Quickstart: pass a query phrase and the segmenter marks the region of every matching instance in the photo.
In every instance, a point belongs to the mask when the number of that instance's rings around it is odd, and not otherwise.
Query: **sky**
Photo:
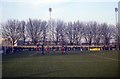
[[[49,20],[49,10],[48,10],[51,6],[52,10],[51,15],[52,19],[58,20],[64,20],[66,22],[71,21],[75,21],[79,20],[80,21],[90,21],[105,22],[109,24],[115,24],[115,15],[114,8],[119,6],[117,4],[117,2],[120,0],[1,0],[0,6],[0,10],[2,14],[2,16],[0,16],[1,19],[0,20],[1,24],[2,22],[6,22],[9,19],[28,20],[29,18],[34,19]]]

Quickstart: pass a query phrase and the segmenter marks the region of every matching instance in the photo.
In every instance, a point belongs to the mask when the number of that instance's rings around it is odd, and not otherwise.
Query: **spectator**
[[[64,46],[62,46],[61,49],[62,54],[64,54],[65,50]]]
[[[39,45],[37,45],[36,48],[36,53],[38,54],[40,49]]]
[[[41,51],[44,56],[44,44],[42,44],[42,46]]]
[[[50,53],[50,47],[48,45],[46,49],[47,53]]]

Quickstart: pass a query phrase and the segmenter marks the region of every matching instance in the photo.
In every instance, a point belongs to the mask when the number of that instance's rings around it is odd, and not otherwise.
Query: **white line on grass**
[[[92,56],[94,56],[103,58],[112,60],[119,61],[120,61],[120,60],[115,59],[107,57],[95,55]]]

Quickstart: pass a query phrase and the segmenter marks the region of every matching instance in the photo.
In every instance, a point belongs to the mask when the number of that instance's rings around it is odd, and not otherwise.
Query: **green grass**
[[[47,54],[43,56],[44,55],[35,55],[35,52],[23,52],[16,54],[4,56],[2,62],[2,76],[5,77],[114,77],[118,76],[118,52],[116,51],[103,51],[97,52],[84,51],[80,52],[68,52],[67,54],[63,55],[59,52],[56,52],[51,54]]]

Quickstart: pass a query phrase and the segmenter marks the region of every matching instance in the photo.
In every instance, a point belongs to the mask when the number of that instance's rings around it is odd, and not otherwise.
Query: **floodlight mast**
[[[116,26],[118,33],[119,34],[118,21],[118,8],[115,8],[115,14],[116,22]],[[117,39],[118,41],[117,46],[117,50],[119,50],[119,37],[120,39],[119,35],[117,35]]]
[[[50,19],[50,24],[49,22],[50,30],[50,41],[49,39],[51,45],[52,43],[52,31],[51,20],[51,16],[52,8],[49,8],[50,17],[49,15]]]
[[[116,23],[116,27],[118,22],[118,21],[117,17],[118,19],[118,8],[115,8],[115,13]]]
[[[51,16],[52,8],[49,8],[50,15],[50,19],[51,21]]]

